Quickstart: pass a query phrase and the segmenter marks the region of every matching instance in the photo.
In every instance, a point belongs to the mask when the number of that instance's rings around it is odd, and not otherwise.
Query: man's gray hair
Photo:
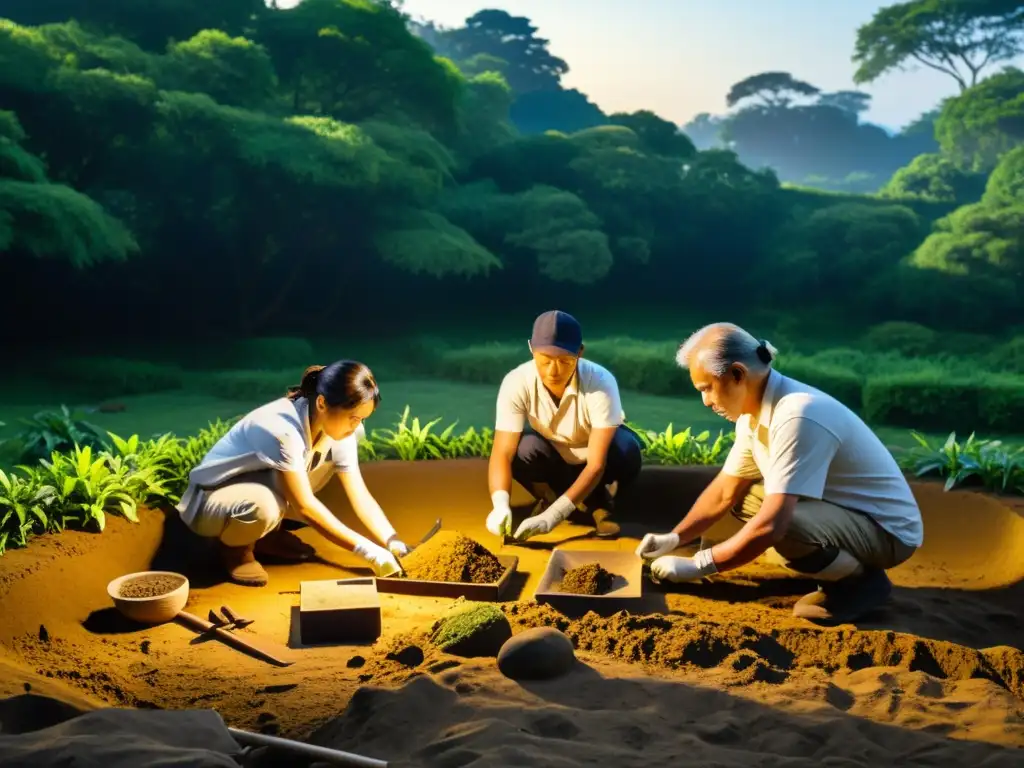
[[[776,348],[766,341],[757,339],[747,331],[732,323],[714,323],[705,326],[692,334],[681,344],[676,356],[677,363],[683,368],[689,368],[694,354],[698,355],[703,366],[708,373],[718,379],[726,374],[732,365],[738,363],[744,365],[752,374],[759,375],[767,372],[777,354]]]

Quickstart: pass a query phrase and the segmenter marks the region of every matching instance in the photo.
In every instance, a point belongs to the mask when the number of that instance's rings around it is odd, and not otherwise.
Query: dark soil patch
[[[560,592],[584,595],[602,595],[611,591],[615,579],[615,575],[602,568],[598,563],[592,563],[570,569],[564,572],[559,588]]]

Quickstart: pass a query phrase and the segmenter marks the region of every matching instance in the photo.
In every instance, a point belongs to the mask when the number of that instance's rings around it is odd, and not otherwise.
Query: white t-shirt
[[[365,431],[362,425],[351,435],[337,442],[324,434],[316,445],[312,445],[308,419],[308,399],[300,397],[293,401],[283,397],[253,410],[237,422],[217,442],[189,475],[189,486],[177,507],[185,523],[190,523],[201,507],[204,491],[218,486],[238,475],[268,469],[285,472],[294,471],[307,472],[314,491],[321,489],[335,472],[346,472],[358,469],[358,443]]]
[[[504,378],[498,392],[495,431],[522,432],[527,422],[539,434],[551,442],[562,458],[569,464],[586,463],[589,438],[592,429],[620,426],[625,419],[617,383],[614,377],[607,369],[582,357],[578,362],[576,373],[557,404],[542,382],[535,363],[532,359],[510,371]]]
[[[736,440],[722,470],[732,476],[763,480],[765,494],[789,494],[824,501],[869,515],[883,528],[909,546],[918,547],[923,543],[923,523],[919,507],[907,481],[891,453],[872,430],[851,410],[834,398],[812,387],[771,371],[756,424],[745,414],[736,423]]]

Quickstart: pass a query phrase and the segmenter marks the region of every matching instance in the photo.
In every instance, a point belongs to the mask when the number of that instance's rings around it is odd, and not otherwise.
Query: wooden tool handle
[[[259,659],[280,666],[290,666],[293,662],[280,659],[247,640],[239,636],[220,628],[201,618],[185,611],[179,611],[176,618],[179,622],[188,627],[202,633],[212,632],[216,637],[232,647],[254,656]]]

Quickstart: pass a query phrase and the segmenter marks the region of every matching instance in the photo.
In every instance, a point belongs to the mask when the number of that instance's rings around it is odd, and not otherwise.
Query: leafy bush
[[[298,385],[301,380],[303,369],[293,369],[270,371],[225,371],[207,375],[201,380],[200,387],[209,394],[223,399],[250,402],[279,398],[285,395],[289,387]]]
[[[993,369],[1018,374],[1024,374],[1024,336],[1019,336],[1001,345],[989,355],[989,363]]]
[[[53,373],[72,385],[77,390],[90,397],[103,398],[148,394],[177,389],[183,386],[182,371],[175,367],[143,361],[118,358],[73,358],[59,361],[49,366]]]
[[[677,345],[670,343],[643,342],[626,337],[615,337],[586,343],[584,355],[613,372],[621,388],[657,395],[677,395],[681,393],[692,395],[694,390],[687,371],[678,366],[675,359]]]
[[[70,528],[104,530],[108,515],[118,515],[137,522],[139,506],[177,503],[187,486],[189,474],[234,422],[217,421],[189,439],[168,434],[146,441],[136,435],[126,439],[108,432],[106,448],[76,445],[65,451],[56,451],[34,466],[20,466],[15,473],[0,472],[0,555],[11,546],[24,546],[31,536]],[[979,441],[972,436],[961,447],[952,435],[940,448],[915,433],[919,446],[898,456],[903,469],[921,476],[945,476],[947,489],[968,482],[1001,492],[1024,493],[1024,448],[1007,448],[997,441]],[[394,429],[375,429],[360,442],[360,456],[363,461],[390,459],[413,461],[489,456],[493,442],[492,429],[456,431],[457,421],[438,431],[439,418],[421,424],[407,406]],[[677,433],[671,424],[661,433],[630,424],[640,439],[645,462],[664,465],[722,465],[733,443],[733,433],[694,433],[688,428]],[[1024,397],[1014,405],[1024,411]]]
[[[102,448],[108,445],[106,434],[96,426],[83,419],[84,414],[80,411],[73,412],[65,405],[61,405],[59,411],[40,411],[30,418],[20,420],[25,428],[13,437],[0,442],[0,449],[16,464],[35,463],[50,456],[55,452],[70,452],[77,446],[83,447]]]
[[[311,343],[307,339],[291,337],[259,337],[235,341],[228,348],[225,358],[215,362],[213,368],[265,371],[280,371],[284,369],[295,369],[293,376],[297,382],[306,367],[318,363]]]
[[[973,425],[1000,432],[1009,432],[1011,426],[1024,422],[1024,378],[991,374],[983,378],[960,378],[938,377],[928,373],[879,376],[868,381],[864,388],[864,416],[868,422],[900,426],[915,426],[926,429],[946,429],[951,427],[962,431],[971,429]]]
[[[869,350],[879,352],[896,352],[909,356],[924,356],[936,351],[938,337],[935,331],[917,323],[907,322],[888,322],[871,327],[862,338],[863,345]]]
[[[942,445],[935,444],[916,432],[912,432],[918,446],[898,453],[897,458],[901,468],[918,476],[937,475],[946,478],[945,489],[949,490],[959,485],[979,485],[999,492],[1024,493],[1024,446],[1008,447],[998,440],[978,440],[972,432],[964,444],[957,443],[955,432],[951,433]]]
[[[862,390],[864,381],[864,377],[842,366],[818,361],[810,357],[788,355],[780,357],[775,367],[783,374],[828,394],[858,412],[862,407]]]
[[[644,458],[650,463],[665,465],[694,465],[711,466],[723,463],[734,441],[734,433],[719,433],[712,442],[710,431],[705,431],[693,436],[689,427],[678,433],[673,431],[673,426],[670,422],[665,431],[658,433],[634,424],[627,425],[637,434],[641,441]]]

